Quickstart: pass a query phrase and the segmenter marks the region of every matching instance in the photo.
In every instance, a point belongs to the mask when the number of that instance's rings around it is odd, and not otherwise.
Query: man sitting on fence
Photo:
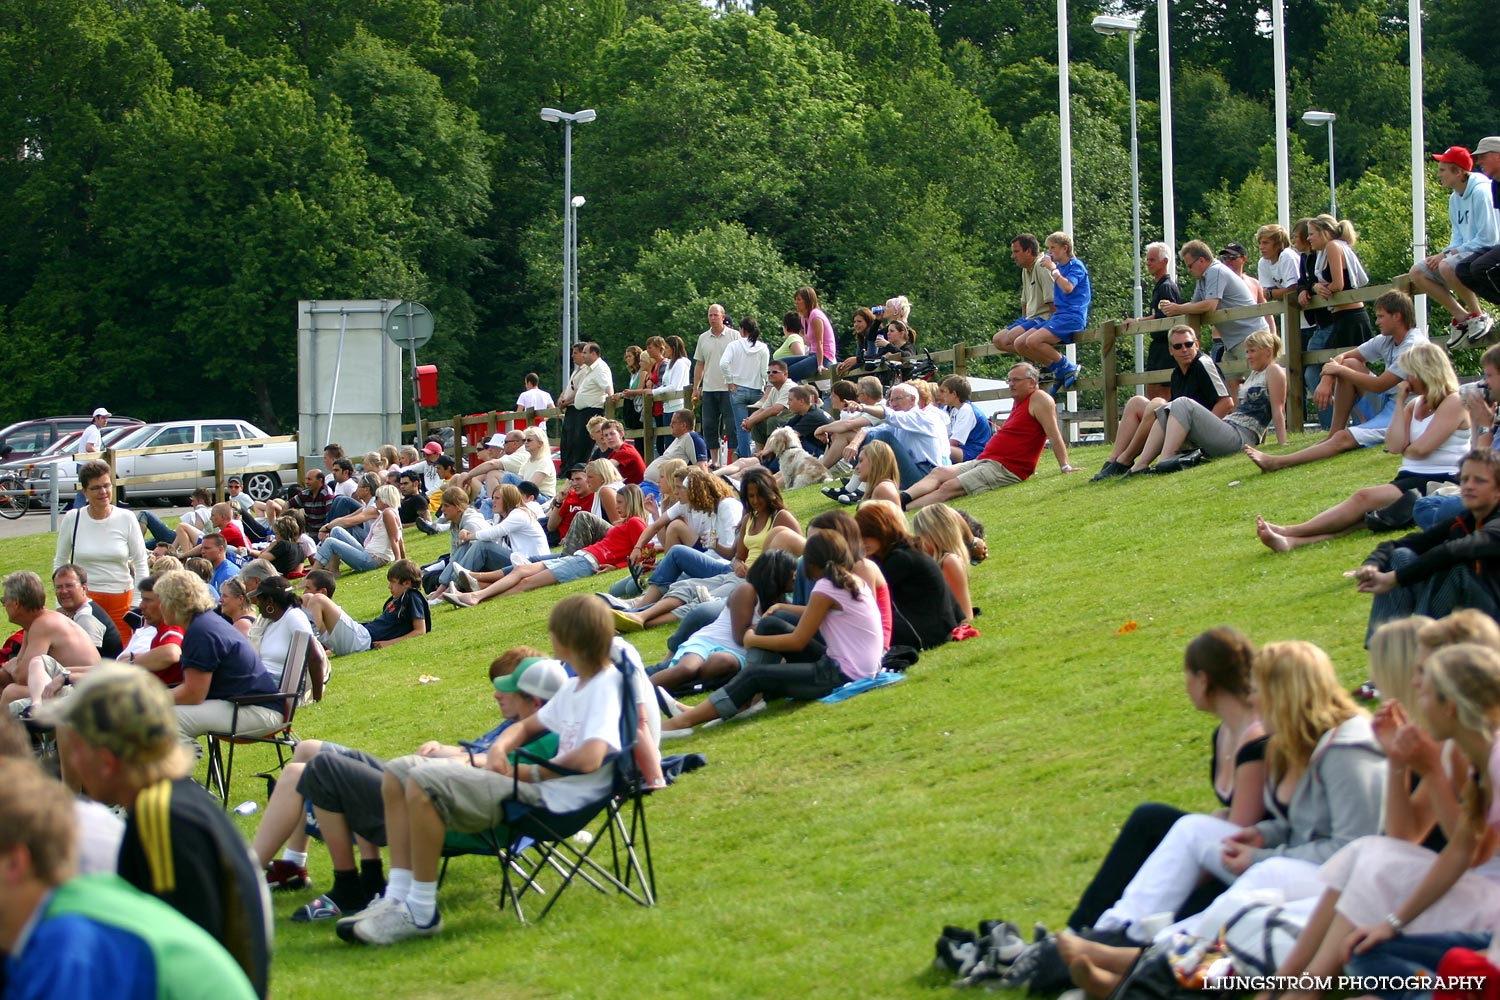
[[[1189,303],[1162,303],[1162,311],[1171,316],[1204,316],[1217,311],[1252,305],[1256,302],[1244,280],[1225,264],[1217,259],[1208,244],[1201,240],[1193,240],[1184,245],[1180,253],[1183,265],[1197,281],[1193,296]],[[1243,319],[1221,321],[1215,324],[1216,361],[1245,362],[1244,343],[1251,333],[1267,328],[1264,317],[1255,316]],[[1229,385],[1232,393],[1237,387],[1237,382]]]
[[[1055,311],[1045,323],[1015,338],[1013,348],[1015,352],[1049,373],[1054,380],[1050,390],[1054,396],[1072,387],[1080,374],[1079,366],[1065,357],[1058,349],[1072,344],[1075,336],[1087,328],[1092,296],[1090,276],[1083,262],[1074,255],[1075,247],[1070,234],[1058,230],[1046,238],[1047,253],[1040,260],[1047,272],[1052,289]]]
[[[1500,304],[1500,245],[1492,245],[1455,264],[1454,272],[1458,282],[1474,291],[1478,296]],[[1492,202],[1498,216],[1500,216],[1500,183],[1495,183],[1500,177],[1500,136],[1488,136],[1480,141],[1472,155],[1474,166],[1491,179]]]
[[[1467,148],[1455,146],[1431,157],[1439,163],[1438,174],[1441,185],[1449,190],[1450,240],[1445,249],[1420,261],[1412,267],[1410,274],[1414,288],[1427,294],[1446,309],[1453,318],[1447,348],[1482,345],[1490,335],[1494,321],[1481,308],[1475,292],[1463,284],[1456,273],[1457,266],[1476,257],[1483,251],[1500,243],[1500,216],[1495,209],[1491,179],[1486,174],[1473,171],[1474,161]]]
[[[1272,455],[1247,446],[1246,453],[1263,472],[1270,472],[1326,458],[1347,451],[1384,445],[1386,432],[1396,412],[1394,388],[1408,376],[1402,360],[1413,347],[1430,341],[1426,333],[1415,325],[1414,303],[1403,291],[1392,289],[1375,301],[1377,336],[1324,364],[1322,377],[1313,398],[1319,408],[1333,405],[1333,421],[1329,435],[1319,443],[1289,454]],[[1378,401],[1371,416],[1353,428],[1344,427],[1361,396]],[[1379,361],[1384,367],[1382,374],[1373,374],[1367,365]]]
[[[1184,323],[1170,329],[1168,342],[1175,361],[1170,383],[1170,399],[1191,398],[1221,419],[1234,409],[1234,400],[1216,363],[1200,350],[1197,331]],[[1152,414],[1170,402],[1147,396],[1132,396],[1124,407],[1114,446],[1108,459],[1091,480],[1096,482],[1126,473],[1144,448],[1155,423]]]
[[[1017,353],[1015,343],[1020,336],[1045,325],[1054,313],[1053,289],[1049,271],[1041,259],[1041,246],[1036,236],[1030,233],[1021,233],[1011,243],[1011,257],[1021,271],[1021,315],[1006,328],[994,335],[993,342],[997,350],[1007,353]]]
[[[1044,445],[1051,446],[1063,474],[1077,471],[1069,462],[1067,447],[1058,422],[1055,400],[1046,393],[1038,391],[1039,371],[1030,363],[1019,363],[1006,375],[1015,401],[1010,414],[975,460],[936,469],[901,494],[903,508],[913,509],[1020,483],[1034,473]]]
[[[390,854],[390,877],[385,896],[339,927],[340,937],[370,944],[391,944],[409,937],[434,935],[443,929],[437,902],[437,875],[445,834],[485,832],[505,822],[504,803],[513,799],[554,812],[579,811],[608,794],[614,778],[609,758],[621,750],[620,727],[623,682],[610,657],[615,625],[608,606],[592,595],[579,594],[564,598],[555,605],[547,623],[555,655],[571,665],[576,673],[540,711],[505,731],[491,748],[482,769],[464,762],[407,756],[388,762],[382,786]],[[558,754],[550,761],[567,770],[565,774],[544,764],[510,764],[509,752],[541,736],[545,730],[559,734]]]

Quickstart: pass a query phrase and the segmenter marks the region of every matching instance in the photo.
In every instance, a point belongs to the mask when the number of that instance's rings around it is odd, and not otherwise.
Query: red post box
[[[435,407],[439,405],[438,398],[438,369],[436,365],[418,365],[416,369],[418,388],[419,404],[423,407]]]

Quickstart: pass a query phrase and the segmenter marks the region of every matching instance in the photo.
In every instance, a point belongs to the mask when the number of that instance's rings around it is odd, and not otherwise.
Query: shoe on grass
[[[481,589],[481,585],[473,573],[463,567],[459,566],[454,569],[453,579],[454,587],[461,593],[472,593]]]
[[[629,633],[642,631],[644,627],[643,623],[626,612],[612,608],[611,613],[614,621],[616,633]]]
[[[357,942],[374,945],[390,945],[411,937],[422,937],[435,935],[444,928],[440,911],[435,911],[432,920],[426,925],[417,925],[407,904],[403,902],[383,909],[362,919],[353,925],[353,936]]]
[[[315,922],[338,918],[343,916],[342,910],[334,900],[328,895],[322,895],[294,911],[291,917],[292,922]]]
[[[307,868],[284,859],[275,859],[266,867],[265,876],[268,887],[272,892],[295,891],[307,889],[312,885]]]
[[[1129,470],[1130,466],[1112,460],[1105,462],[1098,472],[1090,478],[1090,482],[1099,482],[1117,476],[1121,476]]]
[[[405,910],[405,904],[387,896],[383,895],[373,900],[363,909],[355,913],[336,918],[335,928],[337,936],[344,940],[352,943],[357,940],[353,935],[353,929],[356,924],[367,918],[372,917],[380,911],[395,907],[400,907]]]

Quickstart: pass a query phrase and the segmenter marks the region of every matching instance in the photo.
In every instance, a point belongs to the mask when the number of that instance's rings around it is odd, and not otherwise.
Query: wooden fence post
[[[216,503],[221,503],[226,501],[225,471],[223,440],[216,437],[212,442],[212,448],[214,463],[214,474],[215,482],[214,491]]]
[[[651,396],[645,396],[641,414],[641,419],[643,431],[642,444],[642,455],[646,462],[650,462],[654,454],[654,439],[656,435],[655,416],[653,412],[654,404]]]
[[[962,375],[967,375],[967,347],[963,342],[957,342],[952,348],[954,356],[953,362],[955,374]]]
[[[1281,299],[1284,307],[1281,323],[1281,329],[1287,361],[1288,383],[1288,395],[1287,404],[1289,433],[1301,433],[1305,420],[1305,394],[1304,367],[1302,363],[1301,326],[1302,311],[1295,295],[1289,295]]]
[[[1114,321],[1105,324],[1101,332],[1101,371],[1103,380],[1102,401],[1102,413],[1105,439],[1107,443],[1114,444],[1118,429],[1118,405],[1117,401],[1118,379],[1116,343],[1119,329]]]

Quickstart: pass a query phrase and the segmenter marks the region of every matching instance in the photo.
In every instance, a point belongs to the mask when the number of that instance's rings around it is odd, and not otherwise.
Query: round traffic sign
[[[403,350],[414,350],[423,346],[430,340],[433,334],[434,322],[431,312],[422,304],[403,300],[386,315],[385,332],[389,339]]]

